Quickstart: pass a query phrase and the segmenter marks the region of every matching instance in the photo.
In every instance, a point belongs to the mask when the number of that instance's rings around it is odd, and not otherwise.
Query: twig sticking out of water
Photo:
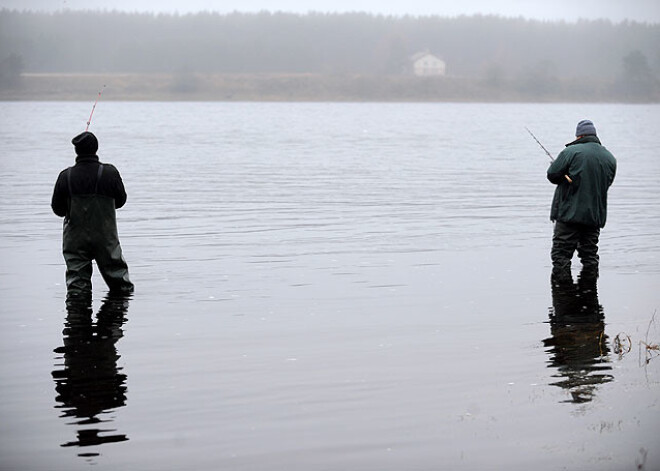
[[[652,324],[654,324],[657,311],[655,311],[648,325],[645,340],[639,342],[640,346],[640,361],[641,359],[641,351],[643,346],[645,356],[645,364],[647,364],[654,358],[660,355],[660,344],[654,343],[649,343],[649,332]]]

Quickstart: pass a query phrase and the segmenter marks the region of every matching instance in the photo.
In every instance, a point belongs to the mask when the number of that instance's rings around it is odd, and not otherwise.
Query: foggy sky
[[[608,19],[614,22],[629,20],[653,23],[660,23],[660,0],[654,0],[409,0],[403,1],[369,0],[202,0],[0,0],[0,8],[23,10],[52,11],[70,9],[137,11],[141,12],[188,13],[203,11],[233,12],[281,11],[298,13],[317,12],[349,12],[362,11],[371,13],[402,16],[406,14],[451,16],[480,14],[493,14],[509,17],[523,17],[531,19],[575,21],[579,19]]]

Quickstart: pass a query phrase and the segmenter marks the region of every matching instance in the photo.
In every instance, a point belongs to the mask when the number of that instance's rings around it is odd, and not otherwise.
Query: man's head
[[[580,137],[588,135],[597,135],[596,129],[592,121],[588,120],[581,120],[577,125],[575,135],[576,137]]]
[[[76,154],[79,155],[93,155],[97,153],[98,147],[98,141],[94,134],[90,132],[86,131],[72,138],[72,144],[74,145]]]

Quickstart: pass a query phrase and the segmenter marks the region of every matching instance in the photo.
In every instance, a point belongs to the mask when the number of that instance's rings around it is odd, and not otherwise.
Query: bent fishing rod
[[[85,132],[87,132],[91,123],[92,117],[95,110],[95,108],[100,98],[104,88],[107,86],[103,84],[103,88],[99,91],[95,102],[92,108],[89,118],[87,122],[87,126],[85,130]]]
[[[525,127],[527,131],[542,149],[543,149],[550,159],[551,162],[554,162],[555,159],[553,157],[550,153],[536,137],[531,131],[529,128]],[[572,179],[567,175],[564,175],[566,179],[569,183],[572,183]]]

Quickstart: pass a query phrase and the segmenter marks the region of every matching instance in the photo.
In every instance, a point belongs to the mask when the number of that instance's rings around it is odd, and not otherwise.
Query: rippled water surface
[[[343,470],[538,469],[612,470],[660,468],[660,359],[642,344],[660,344],[660,267],[659,106],[577,105],[192,103],[99,103],[90,129],[99,137],[101,160],[118,166],[130,197],[118,214],[120,236],[137,293],[129,300],[107,299],[103,280],[95,273],[93,313],[66,314],[60,219],[50,212],[50,197],[58,172],[73,163],[72,136],[84,129],[89,103],[0,103],[0,310],[0,469],[50,470],[101,469],[124,470]],[[608,224],[601,234],[601,275],[596,286],[551,287],[549,257],[552,226],[547,217],[553,188],[544,177],[549,160],[525,130],[527,125],[554,155],[572,138],[575,122],[592,118],[606,147],[619,159],[618,174],[610,193]]]

